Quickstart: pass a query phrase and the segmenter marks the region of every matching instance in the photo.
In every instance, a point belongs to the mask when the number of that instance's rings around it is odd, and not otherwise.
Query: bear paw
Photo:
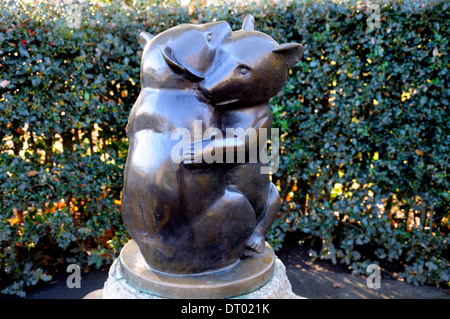
[[[255,230],[247,242],[245,247],[244,254],[244,255],[249,257],[254,256],[254,255],[263,253],[265,244],[265,237]]]
[[[202,150],[201,145],[200,143],[200,147],[194,143],[193,144],[183,147],[182,161],[184,165],[188,165],[201,164],[203,161],[203,148]]]

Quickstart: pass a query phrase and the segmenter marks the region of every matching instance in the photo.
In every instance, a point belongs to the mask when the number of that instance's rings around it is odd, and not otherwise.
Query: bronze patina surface
[[[199,25],[184,24],[167,30],[156,36],[144,32],[140,34],[144,45],[141,64],[141,92],[129,116],[127,131],[130,145],[125,169],[122,199],[122,214],[125,226],[139,248],[144,261],[154,270],[171,274],[202,274],[240,264],[239,260],[244,255],[260,258],[258,254],[264,253],[265,237],[277,215],[280,207],[280,195],[267,174],[261,174],[262,161],[259,156],[255,162],[248,161],[250,150],[257,148],[257,155],[261,152],[260,145],[266,145],[267,137],[259,133],[272,127],[269,99],[280,91],[286,80],[288,72],[303,56],[303,47],[296,43],[279,44],[269,36],[254,29],[255,20],[249,15],[243,23],[242,30],[232,31],[227,22],[216,22]],[[232,154],[243,149],[246,161],[209,162],[204,159],[209,154]],[[175,151],[181,140],[173,138],[173,133],[181,128],[191,134],[179,152]],[[245,138],[228,137],[225,133],[229,129],[254,129]],[[200,123],[200,138],[195,133],[196,123]]]
[[[266,242],[263,253],[250,258],[239,259],[233,266],[207,273],[192,275],[175,275],[165,273],[151,269],[146,263],[136,243],[131,239],[123,248],[120,255],[120,270],[127,283],[141,291],[162,297],[171,298],[189,298],[193,299],[224,298],[232,297],[253,291],[268,282],[273,276],[275,255],[271,247]]]

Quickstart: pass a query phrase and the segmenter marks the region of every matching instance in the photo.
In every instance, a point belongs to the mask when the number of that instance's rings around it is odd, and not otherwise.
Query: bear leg
[[[245,196],[241,192],[229,186],[225,188],[224,194],[202,213],[192,226],[192,232],[194,236],[194,245],[196,249],[203,256],[198,256],[204,266],[208,263],[211,267],[220,268],[228,266],[234,263],[241,257],[244,247],[255,227],[256,223],[255,211]]]
[[[269,195],[266,207],[264,211],[260,217],[256,225],[255,229],[253,233],[250,237],[246,244],[246,249],[244,252],[244,256],[252,256],[258,253],[262,253],[264,248],[265,237],[270,229],[277,216],[281,206],[281,198],[279,193],[277,189],[273,183],[270,183]]]

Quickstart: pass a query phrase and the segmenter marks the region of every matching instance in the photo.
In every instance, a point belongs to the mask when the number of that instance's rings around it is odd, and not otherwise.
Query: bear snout
[[[208,99],[211,99],[212,97],[212,95],[210,89],[206,88],[203,84],[199,84],[198,87],[199,91],[203,94],[202,95]]]
[[[205,80],[199,84],[198,88],[199,90],[202,94],[209,102],[214,104],[219,101],[222,102],[224,98],[227,99],[224,95],[222,82],[209,82],[207,78],[206,80]]]

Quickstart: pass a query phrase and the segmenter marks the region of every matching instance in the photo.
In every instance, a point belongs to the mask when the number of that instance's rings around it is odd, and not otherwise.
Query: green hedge
[[[320,243],[320,250],[311,250],[311,256],[341,263],[364,275],[367,264],[398,265],[400,276],[415,284],[450,282],[449,255],[450,179],[448,175],[450,148],[448,10],[446,1],[388,2],[380,3],[381,27],[368,32],[366,21],[372,13],[357,3],[336,4],[331,1],[271,3],[205,7],[198,3],[182,8],[177,1],[149,1],[130,7],[117,0],[101,4],[82,3],[80,27],[70,28],[72,6],[44,3],[29,5],[14,1],[0,0],[2,11],[0,19],[0,184],[0,280],[4,293],[24,294],[26,287],[50,278],[56,268],[73,263],[95,267],[108,266],[128,238],[120,216],[120,195],[128,144],[125,131],[128,114],[139,93],[140,48],[136,38],[142,29],[157,34],[175,25],[186,22],[203,23],[214,20],[228,20],[233,29],[239,29],[243,19],[249,13],[254,15],[257,29],[269,34],[280,42],[299,42],[305,45],[305,58],[292,70],[283,91],[272,100],[275,127],[279,127],[282,138],[280,169],[272,178],[283,198],[282,210],[267,239],[277,249],[281,247],[286,231],[299,231],[302,237]]]

